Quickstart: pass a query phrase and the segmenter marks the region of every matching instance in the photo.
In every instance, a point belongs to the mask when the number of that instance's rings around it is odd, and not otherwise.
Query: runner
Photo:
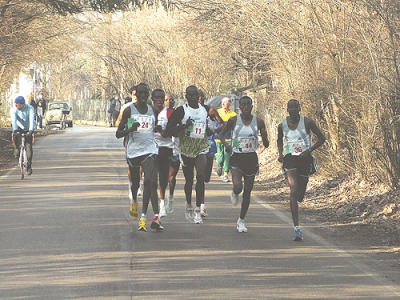
[[[241,209],[239,218],[237,222],[237,228],[238,232],[248,232],[244,220],[250,204],[251,192],[253,188],[255,177],[258,173],[259,169],[258,158],[256,151],[258,147],[258,132],[260,133],[264,147],[268,148],[269,142],[264,121],[252,114],[253,103],[251,98],[247,96],[243,96],[239,101],[239,107],[242,114],[230,118],[221,133],[220,138],[228,153],[233,153],[230,160],[233,188],[231,195],[231,201],[234,206],[238,205],[239,195],[243,190]],[[228,144],[225,137],[225,133],[233,130],[232,139],[232,145]],[[244,188],[242,181],[244,181]]]
[[[168,215],[167,214],[165,204],[165,191],[168,185],[169,173],[171,161],[173,154],[173,143],[171,135],[168,135],[165,131],[168,121],[174,111],[174,110],[164,105],[165,101],[165,92],[161,89],[157,89],[152,92],[152,97],[153,105],[159,110],[158,119],[158,124],[156,128],[155,138],[157,143],[159,147],[159,151],[157,160],[158,162],[159,186],[160,210],[160,217],[164,217]]]
[[[199,98],[199,102],[208,109],[209,115],[207,119],[207,123],[208,129],[214,133],[209,136],[210,147],[207,153],[207,162],[205,172],[205,182],[207,183],[210,181],[213,167],[214,159],[215,155],[217,151],[216,143],[213,136],[220,134],[218,133],[223,129],[224,123],[217,110],[213,107],[209,107],[204,104],[205,100],[205,95],[203,91],[199,90],[200,97]],[[200,213],[202,217],[206,217],[208,215],[205,203],[203,202],[200,207]]]
[[[226,149],[221,141],[222,141],[220,134],[215,134],[215,140],[217,149],[217,153],[215,155],[216,160],[217,164],[217,176],[221,176],[223,171],[223,182],[230,182],[228,175],[230,168],[230,153],[227,152]],[[218,113],[221,117],[225,123],[232,117],[236,116],[236,112],[230,109],[232,104],[230,97],[224,97],[221,101],[222,107],[218,109]],[[232,132],[227,130],[225,133],[224,139],[229,142],[230,141]]]
[[[128,97],[124,100],[128,99],[130,100],[123,105],[115,123],[117,127],[118,127],[122,119],[123,114],[124,110],[132,104],[137,102],[136,91],[136,86],[132,86],[129,90],[131,97]],[[132,218],[132,219],[136,220],[137,218],[137,211],[136,196],[134,201],[132,194],[132,183],[130,171],[129,166],[128,169],[128,177],[129,181],[128,194],[130,200],[131,206],[130,214]],[[143,195],[142,194],[142,175],[143,171],[141,166],[140,168],[140,184],[139,188],[137,192],[137,196]],[[124,141],[123,143],[126,150],[126,147],[128,136],[124,136]],[[136,205],[136,209],[135,211],[135,207]]]
[[[283,119],[282,123],[278,125],[278,134],[277,143],[279,154],[278,161],[283,163],[283,168],[290,190],[290,206],[294,227],[295,234],[294,241],[300,241],[303,239],[301,230],[299,225],[298,210],[298,203],[303,201],[309,179],[309,177],[313,162],[312,151],[320,147],[325,141],[325,136],[313,120],[300,114],[300,105],[299,101],[295,99],[288,100],[287,109],[289,115]],[[317,136],[318,140],[313,146],[312,141],[311,132]]]
[[[116,132],[116,137],[120,138],[128,136],[126,147],[126,154],[127,160],[130,170],[132,182],[132,196],[137,198],[137,189],[139,188],[140,174],[139,175],[141,165],[144,171],[144,186],[142,214],[139,223],[138,230],[143,231],[147,231],[147,223],[146,219],[149,200],[151,200],[154,216],[151,225],[152,229],[160,230],[164,229],[159,218],[159,213],[157,189],[157,162],[158,146],[154,137],[154,132],[157,121],[158,110],[147,104],[149,96],[150,89],[147,84],[142,83],[137,86],[136,94],[138,101],[127,107],[123,113],[122,119]],[[136,211],[137,209],[137,201],[136,203]]]
[[[174,209],[174,194],[176,183],[176,177],[179,170],[180,164],[179,156],[178,143],[179,139],[176,137],[172,137],[173,147],[173,155],[171,159],[170,166],[168,181],[169,189],[169,194],[167,195],[166,212],[169,214],[173,213]],[[174,110],[175,103],[174,96],[170,93],[166,93],[165,98],[164,106]]]
[[[205,169],[207,161],[206,154],[210,146],[207,132],[212,134],[207,128],[207,123],[208,111],[206,107],[199,104],[199,92],[196,86],[188,86],[186,89],[186,98],[188,103],[178,107],[174,112],[169,120],[167,127],[167,133],[171,135],[179,137],[179,146],[180,158],[185,179],[185,184],[184,188],[186,199],[186,205],[185,216],[188,221],[192,223],[199,224],[203,223],[200,211],[201,204],[204,203],[205,189]],[[196,169],[196,184],[195,188],[196,194],[196,205],[194,210],[192,204],[192,192],[194,180],[194,169]]]

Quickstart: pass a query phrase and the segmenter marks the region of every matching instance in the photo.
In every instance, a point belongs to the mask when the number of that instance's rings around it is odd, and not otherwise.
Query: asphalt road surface
[[[0,299],[400,299],[400,287],[386,279],[368,264],[363,256],[351,250],[338,249],[311,228],[303,228],[304,242],[292,242],[293,230],[289,216],[266,200],[253,198],[246,220],[248,233],[237,233],[236,226],[240,205],[232,207],[230,200],[231,183],[225,183],[214,175],[210,183],[206,185],[206,202],[209,215],[200,226],[185,221],[184,211],[183,174],[179,171],[174,213],[162,219],[165,231],[137,232],[137,222],[129,217],[127,169],[122,141],[115,138],[115,128],[81,127],[77,126],[60,133],[38,138],[34,146],[33,174],[21,180],[17,167],[0,178]],[[150,205],[148,219],[152,219],[152,210]]]

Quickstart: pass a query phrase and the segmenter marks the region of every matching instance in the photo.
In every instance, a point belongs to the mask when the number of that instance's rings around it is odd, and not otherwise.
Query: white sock
[[[300,229],[300,226],[294,226],[295,231],[296,230]]]

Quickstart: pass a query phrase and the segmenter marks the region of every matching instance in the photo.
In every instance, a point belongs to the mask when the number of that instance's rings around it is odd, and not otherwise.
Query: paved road
[[[215,176],[207,186],[206,199],[209,215],[202,226],[185,222],[181,171],[179,176],[174,213],[163,218],[165,232],[137,232],[137,221],[132,221],[129,216],[128,189],[122,141],[115,138],[113,128],[73,127],[60,134],[49,135],[36,140],[32,175],[21,181],[16,168],[0,178],[0,299],[254,299],[400,299],[400,287],[387,281],[356,253],[340,250],[316,234],[311,227],[303,229],[304,241],[300,243],[292,242],[292,229],[289,216],[269,203],[254,198],[245,222],[250,232],[238,234],[235,227],[240,207],[231,207],[229,196],[231,186]]]

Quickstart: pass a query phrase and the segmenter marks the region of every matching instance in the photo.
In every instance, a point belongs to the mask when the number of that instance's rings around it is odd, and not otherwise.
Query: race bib
[[[251,137],[243,138],[245,137],[241,137],[237,139],[234,139],[233,142],[233,147],[234,147],[238,148],[240,152],[245,153],[250,152],[254,152],[256,149],[256,139],[255,137]]]
[[[161,126],[162,130],[165,130],[168,122],[168,120],[164,119],[159,119],[157,124]]]
[[[293,156],[297,156],[301,154],[303,152],[307,150],[306,144],[303,141],[299,142],[293,143],[288,143],[285,147],[285,154],[292,154]]]
[[[205,135],[206,129],[206,123],[194,122],[191,126],[187,128],[186,132],[186,136],[189,136],[196,139],[203,139]]]
[[[137,128],[137,132],[148,133],[153,131],[152,121],[152,117],[150,116],[144,116],[140,115],[142,116],[135,117],[135,122],[139,122],[139,127]]]

